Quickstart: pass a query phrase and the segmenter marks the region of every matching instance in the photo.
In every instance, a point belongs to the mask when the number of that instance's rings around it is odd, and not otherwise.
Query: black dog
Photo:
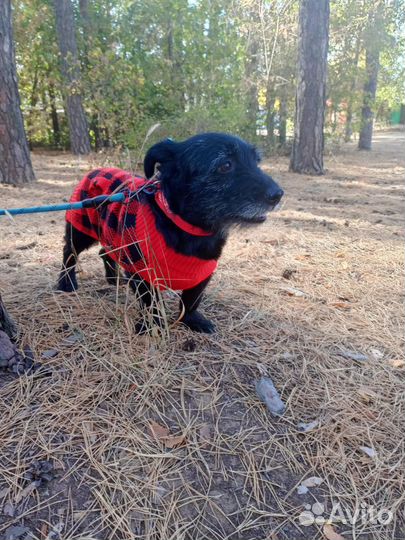
[[[182,322],[194,331],[213,333],[214,325],[197,311],[202,295],[220,256],[231,227],[235,225],[258,224],[265,221],[267,213],[278,204],[284,193],[273,179],[259,168],[260,157],[254,147],[237,137],[220,133],[205,133],[181,142],[166,140],[154,145],[146,154],[144,164],[146,179],[155,178],[155,169],[158,164],[159,190],[143,189],[147,182],[118,169],[105,169],[94,171],[85,177],[74,193],[72,200],[81,200],[100,194],[108,194],[127,187],[134,189],[141,186],[135,202],[127,198],[128,206],[116,203],[90,210],[68,211],[62,271],[58,283],[58,290],[69,292],[77,288],[75,269],[78,254],[98,241],[104,246],[102,252],[108,282],[116,281],[117,263],[124,268],[131,287],[139,293],[145,305],[151,306],[154,287],[164,288],[157,280],[161,277],[157,268],[162,260],[167,261],[165,278],[170,287],[183,290],[181,300],[184,311]],[[146,251],[141,244],[157,237],[159,264],[155,262],[154,255],[142,264]],[[130,230],[137,237],[131,242],[121,240]],[[184,277],[185,286],[179,285]],[[138,326],[139,332],[146,329]],[[137,215],[142,212],[142,219]]]

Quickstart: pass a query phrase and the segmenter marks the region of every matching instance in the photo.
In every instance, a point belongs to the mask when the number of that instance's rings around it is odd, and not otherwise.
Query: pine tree
[[[324,174],[323,160],[324,138],[324,121],[329,30],[329,0],[301,0],[299,19],[299,46],[296,103],[295,129],[293,146],[290,164],[290,170],[300,173],[319,175]]]
[[[65,86],[65,92],[66,110],[68,119],[71,147],[73,154],[88,154],[91,150],[88,126],[85,113],[83,106],[80,85],[80,68],[78,60],[78,52],[76,40],[73,8],[70,0],[54,0],[54,5],[58,43],[61,56],[61,70]]]
[[[11,18],[11,5],[10,0],[1,0],[0,5],[0,183],[15,184],[27,183],[36,180],[33,170],[20,107],[20,98],[17,84],[17,80]]]

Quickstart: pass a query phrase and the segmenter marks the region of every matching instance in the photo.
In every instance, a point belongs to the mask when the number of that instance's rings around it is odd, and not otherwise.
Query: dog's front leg
[[[183,291],[180,306],[181,311],[184,307],[184,315],[180,321],[194,331],[205,333],[212,333],[215,331],[215,327],[213,323],[198,312],[197,309],[201,301],[203,293],[211,277],[211,276],[193,288],[189,289]]]
[[[129,272],[125,272],[125,274],[130,286],[141,302],[143,306],[152,310],[153,321],[157,326],[162,327],[163,325],[163,319],[160,312],[156,296],[152,287],[137,274],[130,274]],[[136,333],[143,334],[149,330],[145,320],[142,320],[135,324]]]

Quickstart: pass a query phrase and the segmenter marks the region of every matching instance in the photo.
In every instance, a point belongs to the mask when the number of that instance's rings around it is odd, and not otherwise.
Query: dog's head
[[[145,157],[144,166],[146,178],[152,177],[158,162],[162,188],[172,210],[186,220],[195,225],[214,231],[222,229],[234,224],[260,223],[265,221],[267,213],[276,207],[283,195],[283,191],[275,181],[259,167],[260,158],[255,148],[240,138],[222,133],[206,133],[189,138],[182,142],[175,142],[169,139],[163,141],[150,148]]]

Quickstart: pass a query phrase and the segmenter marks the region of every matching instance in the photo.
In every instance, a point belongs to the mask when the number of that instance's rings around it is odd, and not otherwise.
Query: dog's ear
[[[146,178],[151,178],[155,172],[155,167],[156,163],[164,164],[174,160],[176,144],[173,140],[169,139],[165,139],[151,147],[148,151],[145,156],[144,163],[144,170]]]

